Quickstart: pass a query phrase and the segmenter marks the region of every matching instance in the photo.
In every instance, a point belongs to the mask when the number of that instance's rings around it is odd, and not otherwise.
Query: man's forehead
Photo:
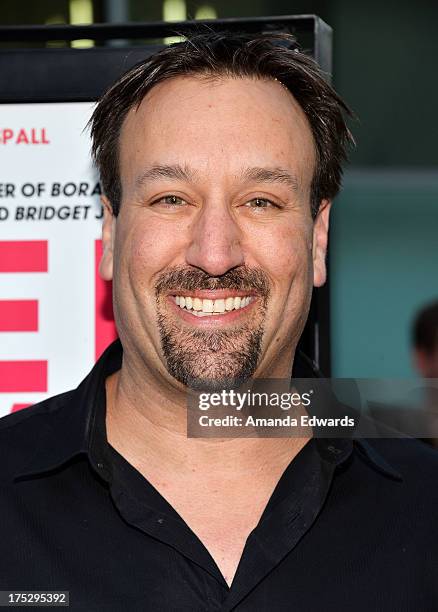
[[[315,158],[315,150],[312,132],[305,114],[288,90],[277,81],[246,78],[228,78],[216,79],[212,82],[193,77],[177,77],[156,85],[143,100],[141,104],[130,112],[124,122],[119,143],[122,163],[124,157],[131,159],[136,158],[136,165],[141,166],[141,173],[149,172],[151,166],[167,166],[167,173],[173,165],[182,177],[181,169],[187,169],[184,160],[191,159],[191,171],[195,172],[209,161],[213,164],[220,158],[221,167],[227,163],[234,174],[258,174],[257,178],[261,178],[261,170],[266,171],[263,180],[268,181],[271,171],[282,177],[271,175],[277,180],[293,182],[287,174],[292,174],[297,164],[313,169]],[[153,174],[162,173],[159,168],[155,168]],[[137,181],[139,173],[138,168],[134,176]],[[224,159],[228,151],[229,160]]]
[[[191,109],[191,113],[186,116],[186,123],[197,118],[195,114],[205,110],[210,117],[217,111],[229,111],[233,113],[243,108],[247,112],[244,117],[249,121],[259,113],[265,112],[267,122],[271,119],[287,120],[293,118],[295,122],[311,133],[311,128],[304,111],[287,87],[275,78],[269,78],[222,76],[188,75],[169,78],[153,86],[138,104],[132,107],[122,123],[122,130],[131,124],[145,123],[156,114],[167,114],[169,119],[179,111]],[[268,116],[265,111],[270,111]]]

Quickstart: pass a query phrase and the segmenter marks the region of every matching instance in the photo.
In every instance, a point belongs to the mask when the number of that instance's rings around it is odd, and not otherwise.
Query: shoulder
[[[374,449],[393,467],[399,471],[404,480],[410,481],[414,478],[416,482],[423,480],[426,481],[432,478],[436,487],[438,483],[437,477],[438,473],[438,451],[424,443],[412,438],[387,438],[381,439],[367,440],[367,444]]]
[[[385,479],[388,484],[385,488],[387,495],[386,499],[389,503],[390,499],[404,509],[410,508],[418,518],[422,513],[429,514],[435,522],[435,514],[438,503],[438,451],[420,441],[410,438],[395,438],[391,439],[367,439],[364,443],[369,448],[371,453],[375,452],[383,461],[383,465],[389,466],[399,477]],[[389,484],[392,479],[393,485]],[[379,461],[375,464],[379,466]]]
[[[69,391],[50,397],[45,400],[23,409],[6,415],[0,418],[0,436],[5,431],[11,428],[15,428],[25,423],[31,422],[34,423],[35,417],[42,416],[46,416],[60,408],[71,395],[75,391]]]
[[[0,474],[2,481],[5,477],[8,481],[38,447],[41,437],[51,430],[53,421],[56,417],[69,402],[75,391],[69,391],[52,397],[32,406],[0,418]]]
[[[376,498],[378,502],[379,511],[390,516],[390,521],[387,526],[389,530],[399,534],[400,539],[412,543],[412,547],[424,553],[423,561],[427,557],[426,551],[430,551],[429,560],[433,558],[436,563],[436,553],[438,545],[438,530],[436,526],[436,510],[438,506],[438,451],[415,439],[383,439],[369,441],[393,468],[398,471],[402,479],[396,482],[388,482],[380,488]]]

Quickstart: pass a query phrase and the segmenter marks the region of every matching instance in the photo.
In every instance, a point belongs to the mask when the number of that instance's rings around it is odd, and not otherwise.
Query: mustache
[[[244,266],[232,269],[220,276],[211,276],[205,272],[199,269],[176,267],[163,272],[158,278],[155,287],[156,298],[158,298],[160,294],[167,293],[181,289],[186,291],[203,290],[212,290],[227,289],[247,291],[253,291],[262,296],[268,298],[270,291],[270,283],[268,277],[261,269]]]

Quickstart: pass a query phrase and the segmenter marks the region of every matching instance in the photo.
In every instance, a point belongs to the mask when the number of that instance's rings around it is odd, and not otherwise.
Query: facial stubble
[[[162,349],[169,373],[177,380],[189,388],[198,390],[213,391],[238,387],[253,376],[259,361],[264,330],[264,322],[269,291],[269,284],[265,274],[259,270],[250,270],[243,266],[239,269],[232,270],[221,277],[211,277],[199,270],[174,269],[165,273],[156,284],[157,317]],[[196,289],[232,289],[244,291],[248,290],[257,292],[254,316],[240,325],[231,329],[204,330],[192,329],[180,323],[167,309],[164,303],[163,296],[173,290],[178,295],[178,289],[188,291]]]

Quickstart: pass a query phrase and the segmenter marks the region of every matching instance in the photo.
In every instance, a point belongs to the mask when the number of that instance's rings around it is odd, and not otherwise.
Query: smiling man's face
[[[307,318],[313,284],[322,285],[325,279],[325,255],[330,204],[324,200],[315,222],[311,218],[310,191],[316,157],[312,132],[304,113],[290,93],[278,81],[227,77],[210,79],[195,76],[170,79],[152,88],[139,107],[128,112],[120,136],[120,168],[122,200],[117,220],[106,211],[103,238],[105,248],[100,271],[105,279],[113,279],[115,316],[125,355],[135,355],[151,372],[173,385],[224,387],[231,381],[239,383],[250,377],[288,377],[296,345]]]

